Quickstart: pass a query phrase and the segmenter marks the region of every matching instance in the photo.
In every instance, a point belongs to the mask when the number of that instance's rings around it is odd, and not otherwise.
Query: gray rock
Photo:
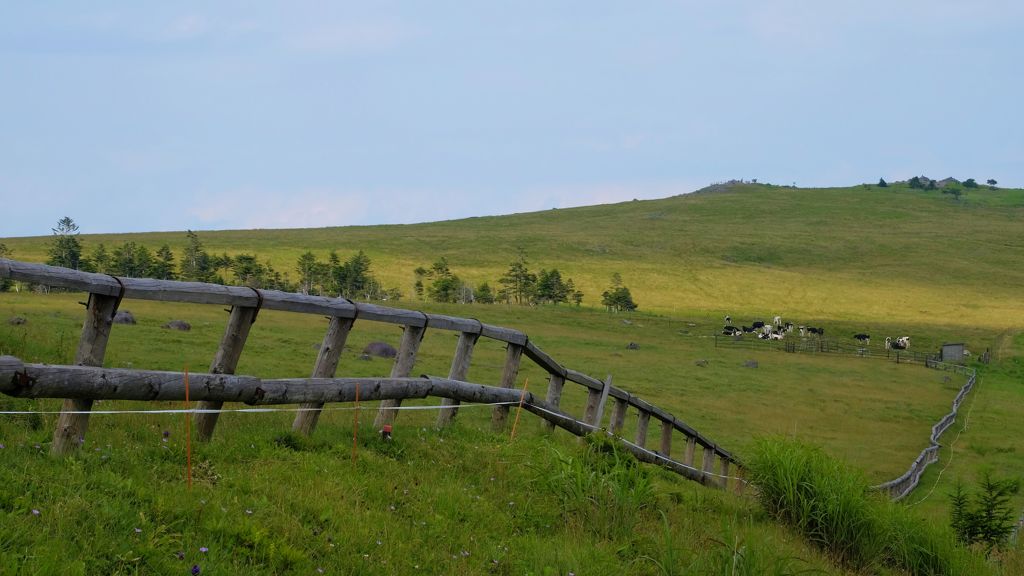
[[[172,320],[161,327],[168,329],[183,331],[191,331],[191,326],[188,322],[181,320]]]
[[[115,324],[132,325],[136,325],[136,320],[131,312],[127,310],[121,310],[116,312],[112,322]]]
[[[629,342],[626,348],[629,350],[639,350],[640,347],[638,343],[633,342]]]
[[[23,325],[27,324],[27,319],[19,316],[15,316],[8,320],[8,324],[13,325]]]
[[[365,346],[362,352],[365,355],[375,356],[383,358],[394,358],[397,354],[397,350],[388,343],[377,341],[369,343]]]
[[[371,361],[372,359],[370,355],[366,354],[361,354],[358,358],[359,360],[366,361]]]
[[[748,360],[744,362],[744,367],[749,368],[758,368],[758,362],[755,360]]]
[[[704,359],[700,359],[696,361],[695,360],[695,365],[699,367],[707,367],[708,365],[708,360]]]

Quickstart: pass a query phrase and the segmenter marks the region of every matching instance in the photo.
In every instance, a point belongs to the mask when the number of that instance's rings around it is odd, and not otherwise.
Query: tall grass
[[[925,521],[904,506],[890,502],[871,490],[861,474],[828,455],[820,448],[797,441],[764,438],[754,446],[748,464],[760,503],[769,514],[791,526],[842,564],[856,570],[876,572],[887,566],[916,575],[960,574],[973,576],[992,572],[983,560],[957,544],[950,530]]]

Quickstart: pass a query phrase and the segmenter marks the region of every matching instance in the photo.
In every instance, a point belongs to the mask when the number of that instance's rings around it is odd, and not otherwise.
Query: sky
[[[734,178],[810,186],[840,186],[917,176],[997,179],[1001,185],[1024,186],[1024,1],[972,0],[535,2],[243,2],[17,2],[0,6],[0,237],[47,235],[62,215],[74,218],[83,233],[306,227],[420,222],[670,196]]]

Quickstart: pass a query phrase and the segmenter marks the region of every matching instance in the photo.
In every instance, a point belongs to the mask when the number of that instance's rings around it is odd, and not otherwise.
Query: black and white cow
[[[863,333],[858,333],[853,336],[853,338],[859,341],[863,345],[870,345],[870,335]]]

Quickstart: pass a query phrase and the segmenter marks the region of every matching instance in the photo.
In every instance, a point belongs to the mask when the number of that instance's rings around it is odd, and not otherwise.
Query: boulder
[[[183,331],[190,331],[191,326],[188,322],[181,320],[172,320],[162,326],[162,328],[167,329]]]
[[[13,325],[23,325],[27,324],[27,319],[19,316],[14,316],[16,317],[12,317],[8,320],[8,324]]]
[[[113,320],[113,324],[136,325],[136,320],[131,312],[127,310],[120,310],[115,313]]]
[[[633,342],[629,342],[626,348],[629,350],[639,350],[640,347],[638,343]]]
[[[375,356],[383,358],[394,358],[397,354],[397,350],[389,344],[385,342],[376,341],[370,343],[365,346],[362,352],[366,355]]]

